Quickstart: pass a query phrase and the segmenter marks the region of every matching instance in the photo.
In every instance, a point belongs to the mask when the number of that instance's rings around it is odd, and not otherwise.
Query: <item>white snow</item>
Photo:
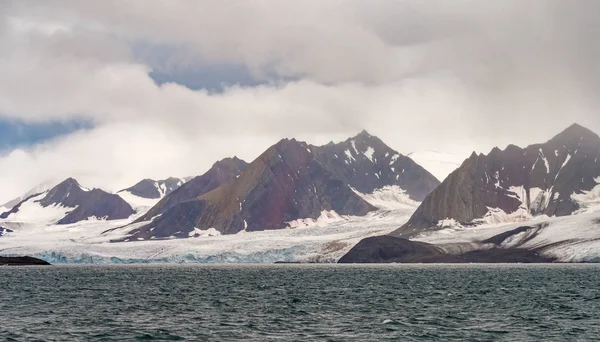
[[[295,220],[287,222],[288,226],[291,228],[296,228],[319,227],[323,227],[335,222],[350,219],[346,216],[341,216],[332,210],[328,211],[325,210],[321,212],[319,217],[315,219],[310,218],[300,219]]]
[[[136,212],[138,214],[147,212],[150,208],[157,204],[160,199],[152,199],[140,197],[133,194],[128,191],[121,191],[116,193],[131,206]]]
[[[359,152],[357,148],[356,147],[354,139],[353,141],[352,139],[351,144],[356,154],[359,154]]]
[[[531,211],[537,212],[541,212],[547,208],[550,201],[551,196],[552,192],[552,188],[547,190],[543,190],[540,188],[535,187],[530,189],[530,203],[529,207]]]
[[[222,235],[219,231],[214,228],[210,228],[206,230],[203,230],[195,227],[194,230],[189,233],[189,237],[209,237]]]
[[[351,150],[345,150],[345,153],[348,158],[346,159],[353,161],[355,161],[355,159],[352,155],[350,151]]]
[[[408,210],[416,210],[416,209],[420,203],[411,199],[405,190],[395,185],[393,186],[386,186],[380,189],[376,189],[372,194],[363,194],[352,188],[353,191],[370,204],[380,209],[389,210],[395,210],[399,209]]]
[[[546,169],[546,173],[548,174],[550,172],[549,163],[543,152],[541,148],[539,149],[540,155],[543,159]]]
[[[572,155],[568,154],[560,169],[558,171],[555,177],[555,181],[556,181],[562,170],[567,164],[571,158],[571,156]]]
[[[364,153],[365,156],[373,163],[375,163],[373,157],[373,155],[375,151],[370,145]]]
[[[571,194],[571,199],[575,201],[580,207],[578,213],[583,212],[591,212],[600,210],[600,176],[593,179],[598,184],[589,191],[584,191],[580,194],[576,193]]]
[[[511,213],[507,213],[503,210],[499,208],[495,208],[487,207],[488,211],[484,217],[473,221],[477,224],[491,225],[503,223],[524,222],[531,219],[533,217],[527,209],[523,207],[519,207],[516,211]]]
[[[44,208],[38,201],[42,199],[46,196],[47,192],[45,192],[37,196],[31,198],[20,205],[18,212],[10,214],[6,219],[0,220],[0,225],[10,227],[22,223],[35,226],[42,225],[53,224],[66,216],[66,215],[77,207],[66,207],[58,205],[52,205]]]
[[[447,218],[442,220],[441,220],[437,223],[437,227],[440,228],[452,228],[454,229],[459,228],[463,228],[461,224],[457,221],[455,219]]]
[[[7,255],[12,254],[37,256],[54,263],[121,263],[144,262],[168,262],[271,263],[275,261],[311,261],[334,262],[364,237],[387,234],[406,222],[414,209],[409,210],[379,211],[373,212],[363,217],[342,217],[328,211],[312,222],[305,222],[304,228],[272,230],[256,232],[244,232],[240,234],[211,236],[210,230],[194,230],[193,235],[197,238],[138,241],[118,243],[109,243],[110,240],[124,238],[129,231],[148,222],[143,222],[123,228],[131,220],[99,221],[84,221],[72,225],[48,226],[33,229],[23,228],[9,235],[0,238],[0,249]]]
[[[395,154],[391,157],[390,161],[390,165],[391,165],[399,158],[399,154]]]
[[[504,232],[510,231],[523,226],[535,226],[546,222],[547,226],[539,229],[539,234],[535,235],[530,231],[525,232],[506,240],[501,246],[505,247],[536,248],[547,246],[542,253],[546,255],[555,257],[562,262],[573,262],[600,261],[600,211],[576,215],[557,217],[538,216],[527,221],[508,224],[494,224],[463,228],[449,227],[445,229],[425,232],[414,239],[444,246],[449,243],[453,245],[466,244],[477,245],[481,248],[486,246],[475,242],[484,240]]]

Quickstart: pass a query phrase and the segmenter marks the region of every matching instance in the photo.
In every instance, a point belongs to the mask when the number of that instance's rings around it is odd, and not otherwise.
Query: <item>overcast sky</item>
[[[76,176],[84,185],[114,191],[143,179],[202,174],[215,160],[234,155],[250,161],[282,137],[294,137],[316,144],[341,140],[366,129],[402,153],[425,150],[436,150],[468,156],[471,151],[488,152],[493,146],[522,145],[545,141],[575,121],[600,133],[600,0],[517,0],[489,1],[473,0],[249,1],[225,0],[13,1],[0,1],[0,118],[35,125],[87,122],[85,129],[67,131],[29,146],[3,150],[0,156],[0,200],[7,200],[48,179]]]

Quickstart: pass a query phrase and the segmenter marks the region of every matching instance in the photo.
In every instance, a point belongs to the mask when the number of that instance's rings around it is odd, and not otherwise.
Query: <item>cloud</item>
[[[0,157],[0,186],[8,200],[47,178],[75,176],[88,185],[114,190],[131,185],[141,178],[195,175],[203,172],[216,160],[235,154],[250,161],[279,138],[294,137],[318,144],[343,139],[365,128],[402,153],[430,148],[468,155],[470,151],[488,152],[494,145],[525,144],[543,141],[575,121],[600,132],[598,105],[600,48],[596,44],[600,30],[596,18],[600,5],[593,1],[574,2],[554,0],[485,2],[481,1],[358,1],[328,2],[311,0],[299,2],[261,1],[250,2],[228,1],[103,1],[3,2],[0,6],[0,111],[5,117],[31,122],[80,119],[92,121],[95,128],[25,149],[19,149]],[[155,83],[149,72],[208,75],[215,70],[244,70],[237,86],[211,87],[220,80],[185,83],[206,84],[207,89],[192,90],[178,83]],[[227,83],[236,83],[228,74]]]

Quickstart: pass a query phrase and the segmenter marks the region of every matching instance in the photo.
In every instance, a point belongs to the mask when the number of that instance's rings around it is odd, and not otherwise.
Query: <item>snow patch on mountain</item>
[[[373,163],[375,163],[374,158],[373,160],[373,155],[375,151],[370,145],[364,153],[365,156]]]
[[[495,208],[487,207],[488,211],[484,217],[480,219],[475,220],[473,223],[481,225],[491,225],[511,223],[518,222],[524,222],[530,220],[532,217],[531,213],[525,207],[521,206],[515,211],[511,213],[507,213],[503,210],[499,208]]]
[[[124,190],[117,193],[120,197],[128,203],[136,212],[136,214],[146,213],[150,208],[157,204],[160,199],[146,198],[137,196],[128,191]]]
[[[45,225],[54,224],[78,207],[68,207],[54,204],[47,207],[44,207],[38,202],[46,196],[47,192],[44,192],[21,203],[18,211],[7,216],[7,218],[0,221],[0,225],[6,223],[11,224],[15,222],[21,222],[32,225]]]
[[[203,237],[218,236],[222,234],[219,231],[214,228],[210,228],[205,230],[200,229],[195,227],[194,230],[189,233],[189,237]]]
[[[441,246],[480,242],[480,248],[486,247],[481,242],[503,233],[509,232],[521,227],[532,227],[523,231],[508,237],[501,244],[502,248],[521,248],[536,249],[541,248],[541,254],[557,258],[561,262],[600,262],[600,212],[589,212],[584,214],[557,217],[537,216],[526,221],[507,224],[491,224],[472,227],[462,227],[458,229],[454,227],[424,232],[417,236],[413,240],[437,244]]]
[[[390,210],[397,209],[416,209],[420,203],[409,198],[409,196],[406,191],[399,187],[400,186],[386,186],[380,189],[376,189],[372,194],[363,194],[354,189],[351,189],[357,194],[372,205],[380,209]]]
[[[300,228],[317,227],[321,227],[329,225],[329,224],[349,219],[349,216],[342,216],[338,214],[333,210],[327,211],[325,210],[321,212],[319,217],[315,219],[310,218],[298,219],[291,221],[285,223],[291,228]]]
[[[600,176],[593,179],[598,184],[589,191],[584,191],[580,194],[576,193],[571,194],[571,199],[575,201],[580,207],[580,208],[576,213],[586,212],[591,211],[596,211],[600,210]]]

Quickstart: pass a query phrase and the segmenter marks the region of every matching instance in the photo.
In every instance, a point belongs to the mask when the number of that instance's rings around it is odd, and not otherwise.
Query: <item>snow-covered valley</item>
[[[90,220],[70,225],[58,225],[16,228],[14,232],[0,238],[0,252],[4,255],[29,255],[41,258],[52,263],[197,263],[271,263],[279,261],[294,262],[334,262],[344,254],[362,238],[389,233],[406,221],[414,209],[383,210],[372,213],[364,217],[353,217],[339,218],[332,222],[325,220],[301,227],[257,232],[242,232],[230,235],[204,236],[185,239],[172,239],[149,241],[115,242],[109,241],[126,237],[132,226],[125,227],[131,220],[104,221]]]
[[[4,255],[31,255],[55,264],[66,263],[106,264],[111,263],[262,263],[285,262],[335,262],[363,238],[390,233],[406,222],[419,203],[385,203],[381,196],[376,196],[382,209],[362,217],[346,217],[325,213],[316,220],[307,219],[300,222],[290,222],[290,228],[255,232],[242,232],[230,235],[204,234],[185,239],[169,239],[148,241],[110,242],[125,238],[135,225],[128,225],[140,215],[135,215],[128,219],[108,221],[94,219],[66,225],[29,224],[3,221],[0,225],[7,225],[13,231],[0,237],[0,252]],[[483,243],[486,239],[526,226],[531,228],[508,236],[500,245],[504,248],[515,247],[541,250],[545,254],[556,258],[562,262],[600,262],[600,211],[590,210],[584,213],[561,217],[538,216],[525,221],[484,224],[473,227],[452,226],[423,233],[412,239],[438,245],[450,253],[460,253],[474,249],[491,248],[490,244]]]

